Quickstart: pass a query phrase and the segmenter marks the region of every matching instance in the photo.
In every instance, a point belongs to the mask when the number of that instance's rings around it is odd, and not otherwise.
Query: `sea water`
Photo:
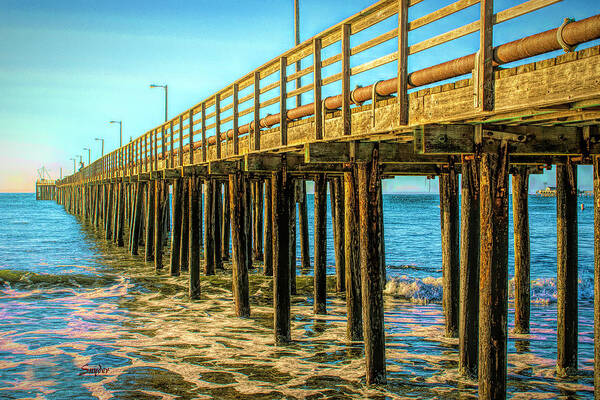
[[[251,318],[236,318],[233,310],[230,265],[212,277],[202,277],[202,298],[191,303],[187,294],[187,273],[171,278],[166,270],[157,274],[152,265],[105,241],[99,232],[51,201],[36,201],[33,194],[0,194],[0,399],[42,398],[55,399],[170,399],[175,398],[262,399],[285,398],[471,398],[477,395],[477,382],[460,376],[457,371],[458,339],[444,338],[442,300],[439,195],[384,194],[385,249],[388,281],[385,290],[385,318],[388,385],[375,387],[364,385],[364,352],[361,344],[345,342],[345,305],[343,297],[334,293],[334,276],[330,276],[326,316],[312,315],[312,272],[298,270],[298,294],[292,301],[292,344],[274,347],[272,311],[272,287],[270,279],[262,276],[260,266],[250,271]],[[508,398],[593,398],[593,198],[579,197],[585,208],[579,211],[579,375],[565,380],[555,377],[556,343],[556,199],[529,196],[531,251],[531,335],[508,334]],[[328,225],[328,265],[334,265],[333,238]],[[312,252],[312,196],[308,195],[309,231]],[[509,331],[513,328],[512,287],[509,308]],[[512,245],[509,258],[510,279],[514,275]],[[335,275],[334,267],[328,267],[328,274]],[[512,225],[508,236],[512,244]]]

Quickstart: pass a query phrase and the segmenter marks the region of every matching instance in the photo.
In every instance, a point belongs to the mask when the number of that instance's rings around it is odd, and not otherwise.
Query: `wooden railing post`
[[[215,128],[216,150],[216,159],[221,159],[221,135],[220,124],[221,126],[220,117],[220,95],[218,92],[215,96]]]
[[[260,145],[260,72],[255,70],[254,75],[254,111],[253,118],[254,125],[253,129],[254,141],[253,150],[256,151],[260,150],[261,146]]]
[[[494,78],[492,62],[493,58],[493,0],[480,0],[480,47],[477,59],[476,57],[477,81],[473,83],[476,87],[475,107],[480,111],[491,111],[494,107]]]
[[[169,125],[170,135],[170,144],[169,148],[170,154],[170,163],[169,161],[170,168],[174,168],[175,164],[174,163],[174,135],[173,128],[174,130],[173,124],[173,120],[171,120]]]
[[[233,110],[232,108],[233,118],[233,151],[235,155],[239,155],[239,148],[238,125],[238,84],[234,83],[232,88],[233,94],[232,104]]]
[[[167,166],[166,153],[166,136],[165,125],[161,125],[161,153],[163,160],[164,164],[163,165],[163,169]]]
[[[194,111],[192,108],[189,112],[189,123],[188,121],[189,127],[188,125],[189,131],[189,164],[193,164],[194,162],[194,138],[193,119]]]
[[[350,106],[351,102],[350,75],[350,34],[351,36],[350,24],[343,24],[342,27],[341,51],[342,61],[341,59],[342,67],[342,75],[341,79],[342,85],[342,135],[351,135],[351,119]]]
[[[321,80],[321,53],[322,43],[320,38],[315,38],[313,41],[313,65],[314,87],[313,89],[314,93],[314,105],[315,139],[319,140],[323,138],[323,120],[321,98],[322,81]]]
[[[206,108],[205,103],[201,103],[201,128],[202,150],[202,161],[205,162],[207,161],[207,154],[206,133]]]
[[[398,76],[397,81],[398,85],[397,92],[397,96],[399,108],[399,121],[400,125],[406,125],[408,122],[408,107],[407,84],[407,68],[408,46],[407,42],[408,32],[408,0],[399,0],[398,13],[398,49],[397,64]]]
[[[287,146],[287,57],[280,57],[280,146]]]
[[[179,118],[179,158],[178,156],[179,162],[179,167],[183,166],[183,119],[183,115],[180,115]]]

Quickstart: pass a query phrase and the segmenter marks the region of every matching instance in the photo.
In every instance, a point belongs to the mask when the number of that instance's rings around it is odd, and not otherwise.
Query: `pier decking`
[[[493,15],[491,1],[461,0],[409,22],[407,8],[423,0],[383,0],[271,60],[187,110],[73,174],[55,182],[55,199],[67,209],[104,230],[105,238],[122,247],[126,236],[132,255],[143,245],[144,258],[160,271],[170,215],[168,192],[172,187],[171,275],[189,271],[191,299],[200,297],[199,276],[214,274],[230,256],[233,267],[233,297],[238,317],[251,315],[248,288],[248,270],[256,260],[264,263],[264,273],[274,277],[274,337],[277,345],[290,341],[290,297],[295,291],[295,215],[298,202],[303,266],[309,265],[305,180],[315,181],[314,312],[326,313],[325,269],[326,185],[330,183],[338,290],[347,294],[348,340],[364,340],[367,383],[386,383],[383,296],[385,277],[381,182],[386,177],[406,175],[439,176],[444,288],[443,302],[447,336],[459,336],[459,368],[464,374],[478,375],[481,399],[504,398],[506,394],[508,291],[508,176],[512,173],[515,234],[515,331],[529,332],[529,236],[527,198],[529,175],[555,164],[557,168],[558,304],[558,374],[567,376],[577,370],[577,164],[593,164],[595,197],[600,200],[600,46],[573,51],[574,46],[600,37],[600,16],[595,16],[492,48],[493,26],[555,3],[559,0],[530,0]],[[407,74],[407,59],[422,51],[479,30],[480,52]],[[481,19],[408,47],[406,33],[479,3]],[[351,78],[391,63],[398,64],[394,76],[351,90]],[[397,28],[354,45],[353,36],[392,17],[397,17]],[[397,51],[353,66],[357,55],[390,40],[398,42]],[[509,68],[500,65],[563,48],[566,54]],[[323,98],[323,86],[341,81],[341,94]],[[595,202],[595,241],[600,244],[600,203]],[[596,350],[600,345],[600,298],[596,300]],[[600,391],[600,359],[596,357],[595,389]],[[339,53],[324,59],[321,50],[336,45]],[[415,88],[458,77],[463,79],[419,90]],[[288,72],[299,60],[311,60],[304,69]],[[458,174],[462,174],[462,205],[459,213]],[[270,115],[267,110],[278,106],[280,112]],[[300,105],[300,95],[313,101]],[[300,77],[313,76],[301,86]],[[287,105],[295,97],[295,108]]]

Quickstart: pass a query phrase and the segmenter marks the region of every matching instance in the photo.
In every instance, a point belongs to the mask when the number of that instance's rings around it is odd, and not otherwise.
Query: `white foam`
[[[384,291],[384,294],[418,303],[441,302],[443,293],[441,277],[432,277],[418,278],[401,275],[403,276],[394,277],[387,281]],[[531,302],[539,304],[552,304],[557,302],[557,287],[555,278],[540,278],[531,280],[530,293]],[[589,301],[593,301],[594,291],[594,283],[592,278],[579,279],[578,294],[579,301],[585,302]],[[514,299],[514,278],[509,281],[509,298]]]

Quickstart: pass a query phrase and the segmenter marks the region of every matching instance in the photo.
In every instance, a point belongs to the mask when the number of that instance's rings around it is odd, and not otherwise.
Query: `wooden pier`
[[[54,180],[44,179],[38,179],[36,182],[36,200],[57,200],[57,190],[56,185]]]
[[[180,114],[55,184],[55,199],[68,210],[103,230],[105,238],[122,247],[127,236],[129,252],[137,255],[143,243],[145,260],[162,270],[164,245],[171,245],[170,275],[189,274],[191,299],[201,299],[199,276],[214,274],[230,256],[233,270],[233,299],[237,316],[246,317],[252,313],[248,287],[248,270],[264,261],[264,274],[274,277],[274,341],[278,346],[293,340],[290,329],[290,299],[295,289],[296,239],[302,244],[302,267],[309,266],[305,180],[315,182],[314,313],[326,313],[326,231],[333,228],[336,249],[337,291],[345,291],[348,311],[347,341],[364,340],[367,384],[386,383],[386,371],[383,293],[385,282],[384,236],[381,179],[407,175],[440,176],[444,304],[447,336],[459,336],[460,371],[478,377],[480,399],[506,398],[508,318],[508,174],[513,174],[517,274],[516,303],[517,332],[529,332],[529,231],[527,207],[528,176],[557,165],[558,343],[557,373],[567,375],[577,372],[577,259],[576,166],[594,164],[594,193],[600,192],[600,130],[600,48],[596,46],[577,51],[574,46],[600,37],[600,15],[577,21],[557,21],[558,28],[492,48],[493,26],[552,4],[559,0],[530,0],[493,14],[492,0],[462,0],[410,21],[407,9],[423,0],[383,0],[287,51]],[[407,74],[407,58],[475,31],[480,33],[479,53]],[[408,47],[407,33],[478,3],[481,19]],[[350,84],[367,71],[397,63],[397,70],[387,79],[352,89]],[[393,53],[354,65],[357,55],[390,40],[399,45]],[[353,36],[390,18],[398,18],[395,29],[354,44]],[[562,48],[566,54],[509,68],[500,65]],[[600,341],[600,264],[596,256],[596,347]],[[327,182],[331,182],[333,226],[325,226]],[[324,98],[323,86],[341,82],[341,94]],[[600,359],[597,351],[595,374],[596,391],[600,386]],[[290,106],[290,100],[302,94],[312,102]],[[596,255],[600,241],[600,222],[595,221]],[[459,80],[419,90],[415,89],[451,78]],[[323,59],[322,50],[336,48],[337,54]],[[300,230],[296,238],[295,216],[298,202]],[[600,203],[596,195],[595,214],[600,213]],[[291,70],[303,59],[305,68]],[[278,106],[278,114],[267,113]]]

